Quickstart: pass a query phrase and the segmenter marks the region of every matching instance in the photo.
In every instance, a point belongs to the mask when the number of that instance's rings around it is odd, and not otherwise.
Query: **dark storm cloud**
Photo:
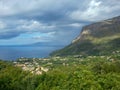
[[[10,39],[16,37],[20,35],[20,32],[14,32],[10,31],[12,32],[7,32],[0,34],[0,39]]]

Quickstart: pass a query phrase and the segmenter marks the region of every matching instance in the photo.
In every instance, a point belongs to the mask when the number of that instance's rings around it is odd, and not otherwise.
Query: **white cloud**
[[[73,24],[69,24],[68,26],[77,27],[82,27],[84,25],[80,23],[71,23]]]
[[[7,25],[1,21],[0,22],[0,30],[5,29]]]
[[[113,1],[115,0],[91,0],[90,3],[86,4],[86,5],[88,8],[82,11],[81,8],[76,10],[72,12],[70,12],[72,13],[68,16],[74,20],[78,20],[79,22],[79,20],[92,21],[97,21],[109,18],[115,16],[116,14],[119,15],[120,13],[118,12],[120,9],[120,2],[117,0]]]
[[[21,26],[19,28],[21,29],[32,30],[35,29],[33,30],[38,29],[41,28],[39,27],[43,25],[41,24],[37,21],[33,21],[32,19],[32,21],[25,23]]]
[[[5,4],[1,1],[0,2],[0,16],[8,15],[9,13],[9,15],[13,13],[13,10],[11,9],[12,8],[7,5],[3,5]]]
[[[79,10],[79,9],[75,11],[74,11],[70,14],[70,18],[77,20],[91,20],[95,19],[95,18],[98,14],[99,16],[100,10],[101,1],[92,0],[88,5],[88,8],[84,11]]]
[[[95,6],[95,8],[100,6],[101,2],[102,1],[98,1],[98,3],[96,0],[92,0],[89,5],[91,7],[89,8],[94,8]]]
[[[25,34],[29,36],[27,37],[31,37],[30,35],[34,36],[34,35],[43,37],[50,38],[52,37],[54,33],[53,31],[55,30],[56,26],[52,24],[50,25],[46,23],[41,23],[40,21],[32,20],[12,20],[12,24],[11,21],[7,20],[9,21],[4,20],[4,22],[2,21],[0,21],[0,39],[4,39],[4,38],[6,39],[20,37],[18,36],[23,35]],[[34,34],[34,33],[38,33],[39,34]],[[27,36],[22,36],[25,37]],[[49,37],[46,37],[47,36]]]
[[[20,25],[18,25],[17,29],[22,30],[24,30],[28,32],[44,32],[53,30],[53,29],[57,27],[54,25],[48,25],[35,20],[29,20],[31,21],[27,20],[21,20],[20,23]]]

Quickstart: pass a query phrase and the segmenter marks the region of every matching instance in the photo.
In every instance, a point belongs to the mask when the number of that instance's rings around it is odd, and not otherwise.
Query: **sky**
[[[83,26],[96,22],[110,18],[120,15],[120,0],[0,0],[0,45],[22,45],[38,43],[38,42],[59,45],[66,45],[70,44],[72,40],[76,38],[80,33],[81,30]]]

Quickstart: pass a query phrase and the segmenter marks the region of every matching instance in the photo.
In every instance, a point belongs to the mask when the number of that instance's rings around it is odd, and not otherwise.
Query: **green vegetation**
[[[86,56],[88,57],[76,55],[75,56],[59,57],[52,57],[46,60],[43,60],[45,62],[40,64],[45,67],[49,67],[50,69],[49,71],[40,75],[32,74],[30,72],[26,72],[17,67],[13,66],[14,65],[9,62],[6,62],[0,61],[0,90],[120,90],[120,66],[120,52],[116,51],[113,55],[109,56]],[[36,59],[39,64],[43,61],[41,60],[39,61],[40,60]],[[48,64],[48,63],[52,63],[53,64]],[[30,60],[25,59],[28,61]],[[23,61],[25,61],[24,58]]]
[[[120,50],[120,38],[115,38],[117,39],[109,40],[105,43],[101,43],[97,44],[98,43],[92,43],[92,42],[88,40],[81,43],[79,42],[74,43],[60,50],[56,51],[55,50],[52,54],[51,52],[51,56],[61,56],[74,55],[78,54],[79,56],[79,54],[84,55],[89,55],[87,56],[92,55],[109,55],[114,51]],[[98,42],[100,40],[99,38]]]

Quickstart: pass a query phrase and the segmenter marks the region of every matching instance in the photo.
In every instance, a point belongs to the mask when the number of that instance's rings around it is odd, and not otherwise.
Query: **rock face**
[[[88,55],[94,55],[109,54],[116,50],[120,50],[120,16],[110,19],[95,23],[94,23],[90,25],[88,25],[84,27],[83,28],[80,34],[77,38],[73,40],[71,44],[64,48],[60,50],[54,52],[50,55],[54,55],[58,56],[57,55],[61,56],[66,55],[83,54]]]
[[[117,17],[110,19],[95,23],[87,26],[83,27],[81,34],[79,35],[77,39],[73,40],[73,42],[74,44],[74,41],[83,40],[87,39],[86,38],[86,36],[91,36],[95,38],[102,38],[108,36],[114,35],[120,33],[120,16],[118,17]]]

